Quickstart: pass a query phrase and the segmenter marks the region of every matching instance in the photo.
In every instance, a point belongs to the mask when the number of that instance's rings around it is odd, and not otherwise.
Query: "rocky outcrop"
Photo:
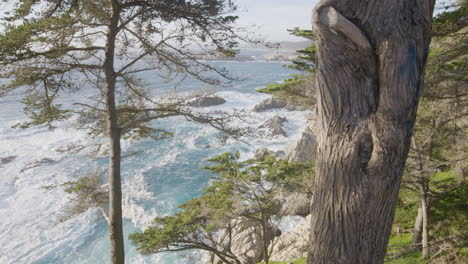
[[[216,96],[209,96],[205,97],[201,97],[197,98],[188,104],[191,106],[194,107],[207,107],[219,105],[223,104],[227,101],[226,100],[220,97]]]
[[[271,261],[286,261],[307,256],[311,215],[308,215],[299,220],[295,229],[289,232],[281,233],[280,229],[272,229],[270,235],[271,239],[271,243],[269,247]],[[262,261],[261,234],[260,227],[252,221],[237,220],[232,223],[235,226],[232,233],[231,253],[238,257],[242,264],[249,264],[258,263]],[[221,240],[217,243],[224,244],[227,242],[222,242],[222,238],[227,237],[227,231],[223,230],[217,235]],[[215,256],[211,256],[210,264],[225,264]]]
[[[274,240],[272,246],[269,248],[272,250],[272,254],[270,258],[273,261],[286,261],[303,257],[307,256],[308,243],[309,239],[309,235],[311,216],[309,215],[299,222],[296,229],[291,232],[286,232],[282,234]]]
[[[274,117],[266,121],[258,127],[260,136],[279,136],[279,135],[283,136],[287,136],[287,135],[283,128],[283,124],[288,121],[287,120],[286,118],[278,116],[274,116]]]
[[[277,153],[264,147],[263,147],[259,149],[257,149],[254,153],[254,159],[262,161],[268,156],[277,156]]]
[[[263,112],[268,111],[274,109],[278,109],[283,108],[289,111],[301,111],[306,110],[305,108],[294,103],[285,101],[285,100],[274,97],[267,99],[258,104],[254,106],[253,111],[256,112]]]
[[[295,215],[304,217],[310,214],[310,202],[312,197],[311,194],[298,192],[290,192],[285,190],[280,192],[275,198],[275,199],[279,201],[281,205],[278,215],[283,216],[293,216]]]
[[[256,112],[262,112],[274,109],[283,108],[287,106],[288,105],[286,101],[273,97],[268,99],[267,99],[258,104],[254,106],[253,111]]]
[[[286,110],[291,111],[302,111],[306,110],[306,108],[292,103],[287,103],[287,105],[285,107]]]
[[[317,140],[314,134],[306,132],[303,132],[299,138],[299,139],[292,143],[287,150],[286,159],[291,162],[306,163],[311,161],[315,159],[316,157]]]
[[[232,250],[235,255],[239,256],[241,263],[258,263],[261,259],[262,254],[261,245],[261,238],[260,236],[261,232],[258,225],[256,225],[251,222],[243,222],[242,224],[238,224],[234,230],[233,245]]]
[[[260,226],[256,223],[251,221],[247,221],[243,219],[239,219],[230,224],[234,226],[232,234],[233,234],[232,239],[231,250],[234,255],[238,257],[242,264],[247,264],[256,263],[260,262],[262,258],[262,254],[261,233]],[[279,229],[271,230],[271,237],[277,236],[281,236]],[[226,237],[226,230],[222,230],[217,236],[221,239]],[[217,264],[225,264],[216,257],[213,257],[212,263]]]

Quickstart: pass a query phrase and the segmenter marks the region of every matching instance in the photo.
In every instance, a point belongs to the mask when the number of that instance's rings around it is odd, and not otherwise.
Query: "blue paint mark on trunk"
[[[407,48],[405,62],[400,68],[400,76],[406,80],[406,88],[409,94],[414,93],[411,97],[411,102],[406,106],[405,111],[411,111],[416,108],[420,92],[420,75],[422,70],[420,61],[418,60],[417,51],[416,45],[413,43],[409,43]]]

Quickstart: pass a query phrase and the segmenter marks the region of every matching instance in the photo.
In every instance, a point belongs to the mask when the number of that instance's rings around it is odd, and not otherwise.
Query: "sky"
[[[312,25],[311,21],[312,17],[312,10],[319,0],[235,0],[238,6],[241,11],[238,23],[243,26],[249,26],[254,25],[261,28],[257,32],[261,34],[269,41],[300,41],[304,39],[289,35],[287,30],[296,27],[307,29],[311,29]]]
[[[240,10],[244,11],[239,14],[240,18],[238,24],[245,26],[255,25],[261,27],[257,32],[263,35],[267,41],[300,41],[304,39],[289,35],[287,30],[296,27],[307,29],[311,29],[312,11],[319,0],[234,0],[237,4]],[[453,4],[455,0],[436,0],[437,4],[435,14],[445,11],[441,7]]]
[[[286,31],[295,27],[307,29],[311,29],[312,11],[319,0],[233,0],[239,6],[239,20],[237,21],[240,26],[255,26],[260,28],[255,32],[262,35],[266,41],[302,41],[303,39],[298,37],[292,36]],[[5,8],[14,1],[10,0],[0,0],[0,11],[5,11]],[[455,0],[437,0],[438,7],[450,4]],[[444,11],[436,8],[436,13]],[[0,12],[0,18],[2,12]]]
[[[301,41],[303,39],[289,35],[286,30],[296,27],[306,28],[311,29],[311,24],[312,10],[313,8],[319,0],[233,0],[237,4],[240,12],[239,14],[240,18],[237,23],[242,26],[250,26],[254,25],[261,28],[257,32],[264,36],[265,40],[272,41],[281,41],[285,40],[296,41]],[[0,0],[0,13],[3,13],[8,6],[15,1],[7,0]]]

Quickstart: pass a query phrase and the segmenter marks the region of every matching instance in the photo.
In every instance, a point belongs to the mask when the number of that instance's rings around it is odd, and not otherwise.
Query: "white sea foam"
[[[68,202],[68,198],[61,188],[47,189],[43,187],[77,179],[96,170],[105,171],[108,163],[106,158],[91,159],[88,155],[92,149],[88,148],[77,154],[62,153],[55,151],[69,144],[89,144],[90,140],[85,131],[77,131],[72,126],[75,122],[74,118],[58,124],[56,130],[50,132],[44,125],[27,129],[12,129],[11,125],[28,120],[20,111],[19,96],[0,98],[0,158],[15,156],[12,161],[0,166],[0,245],[0,263],[10,264],[23,263],[99,263],[107,261],[108,241],[105,221],[97,210],[91,210],[64,223],[55,223]],[[288,120],[285,127],[288,137],[264,138],[244,138],[252,144],[251,147],[230,138],[225,145],[216,136],[220,133],[211,127],[185,122],[184,118],[156,121],[155,125],[176,133],[174,138],[157,142],[146,140],[138,142],[122,141],[123,154],[144,152],[123,159],[123,198],[124,229],[128,232],[138,231],[151,225],[154,217],[174,213],[179,204],[199,194],[209,180],[209,173],[198,168],[207,165],[206,160],[222,152],[240,150],[243,158],[250,157],[252,149],[267,147],[275,151],[284,150],[291,139],[298,136],[300,128],[305,125],[305,114],[301,112],[290,112],[279,109],[261,113],[251,113],[252,107],[270,96],[253,92],[254,87],[260,88],[267,83],[284,78],[289,72],[278,64],[266,63],[259,68],[259,62],[251,67],[265,71],[257,73],[245,68],[248,63],[227,63],[238,68],[241,75],[257,76],[246,83],[215,93],[227,100],[226,104],[199,110],[204,111],[220,110],[230,112],[236,109],[245,113],[247,122],[235,119],[231,126],[249,126],[253,128],[275,115],[285,116]],[[128,244],[126,254],[128,263],[158,263],[165,264],[180,263],[191,264],[200,263],[206,255],[199,252],[190,252],[188,258],[167,254],[152,256],[140,256],[134,247]],[[74,98],[65,98],[66,103],[71,103]]]

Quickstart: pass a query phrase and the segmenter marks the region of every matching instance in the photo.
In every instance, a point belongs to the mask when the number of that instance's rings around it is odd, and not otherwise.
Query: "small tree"
[[[187,99],[179,98],[164,102],[154,100],[151,93],[138,78],[136,74],[146,71],[152,71],[162,79],[170,80],[182,75],[189,75],[199,80],[212,84],[219,84],[223,81],[232,81],[226,70],[214,67],[202,60],[203,56],[215,52],[231,54],[239,38],[233,25],[237,17],[230,15],[236,8],[231,0],[142,1],[136,0],[54,0],[40,1],[19,0],[12,15],[2,19],[5,30],[0,36],[0,64],[2,71],[0,77],[9,82],[0,89],[2,95],[21,87],[26,87],[25,111],[32,121],[21,125],[25,127],[32,125],[46,124],[53,129],[52,121],[68,118],[69,110],[64,109],[55,101],[60,93],[75,91],[86,85],[96,88],[92,103],[76,102],[83,107],[81,113],[86,125],[96,135],[106,134],[108,142],[109,164],[109,229],[111,245],[111,263],[124,263],[124,248],[122,227],[121,182],[121,153],[120,140],[125,134],[134,133],[142,135],[164,131],[150,128],[147,124],[151,120],[184,114],[190,120],[207,123],[219,127],[225,118],[210,118],[205,115],[192,114],[186,107]],[[207,72],[215,72],[218,77],[214,77]]]
[[[456,10],[438,15],[433,22],[433,34],[435,38],[429,56],[426,74],[426,79],[414,135],[406,168],[406,175],[402,186],[419,194],[420,205],[413,235],[413,244],[422,243],[423,258],[429,258],[429,246],[430,214],[432,203],[460,189],[466,182],[463,171],[466,170],[466,123],[468,112],[466,87],[468,83],[466,76],[468,52],[466,41],[467,32],[461,29],[466,28],[468,24],[466,17],[468,13],[468,8],[466,4]]]
[[[313,166],[306,164],[289,163],[283,160],[277,160],[273,157],[268,157],[263,161],[248,160],[239,162],[239,153],[226,153],[210,161],[218,164],[206,168],[220,177],[214,177],[211,186],[205,189],[203,195],[180,206],[182,211],[173,216],[168,216],[156,219],[156,226],[149,228],[142,233],[136,233],[129,236],[143,254],[151,254],[170,251],[179,251],[191,249],[198,249],[210,252],[226,263],[240,263],[241,256],[236,256],[232,249],[232,238],[236,225],[241,225],[246,222],[251,222],[259,227],[261,240],[262,258],[264,263],[269,263],[270,252],[269,247],[274,238],[274,232],[277,228],[272,221],[273,216],[277,213],[281,205],[275,197],[282,188],[291,187],[299,191],[311,191],[304,188],[304,176],[313,171]]]
[[[69,196],[70,201],[64,211],[58,219],[60,222],[64,222],[85,212],[91,208],[96,208],[100,210],[104,218],[108,221],[108,206],[109,200],[107,186],[104,182],[102,175],[97,172],[93,172],[90,176],[80,178],[78,181],[65,182],[59,186],[46,186],[47,189],[59,187],[63,187],[65,192],[70,195]]]

